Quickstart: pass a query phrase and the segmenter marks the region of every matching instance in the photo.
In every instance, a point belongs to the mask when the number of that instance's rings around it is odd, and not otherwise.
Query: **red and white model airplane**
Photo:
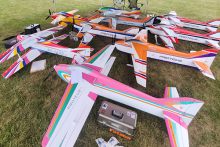
[[[217,19],[205,22],[201,22],[189,19],[179,16],[178,17],[175,11],[170,11],[170,13],[165,15],[162,15],[157,17],[158,19],[161,18],[161,19],[163,18],[167,18],[169,19],[171,24],[174,24],[180,27],[186,27],[196,29],[202,30],[210,32],[214,32],[217,31],[218,28],[220,24],[220,19]]]
[[[162,39],[166,46],[167,47],[171,49],[174,49],[172,42],[178,43],[178,39],[186,41],[198,43],[213,47],[220,50],[219,42],[220,40],[220,31],[213,32],[205,34],[200,34],[182,29],[179,28],[173,25],[170,25],[170,22],[167,20],[169,19],[164,18],[159,25],[151,25],[148,27],[145,28],[150,31],[152,34],[159,35],[160,38]]]
[[[107,77],[107,75],[113,63],[109,58],[115,46],[111,45],[104,48],[81,65],[67,65],[63,64],[54,66],[54,69],[61,78],[68,83],[67,88],[53,117],[44,137],[42,143],[42,147],[73,147],[81,130],[98,95],[102,96],[121,103],[154,115],[164,119],[166,124],[171,144],[172,147],[189,147],[188,130],[188,126],[202,106],[204,102],[192,98],[184,97],[180,98],[175,87],[168,87],[165,91],[164,98],[156,98],[141,92],[117,81],[111,78]]]

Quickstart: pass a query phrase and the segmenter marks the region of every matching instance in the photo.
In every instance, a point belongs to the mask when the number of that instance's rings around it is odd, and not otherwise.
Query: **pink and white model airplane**
[[[0,56],[0,63],[2,63],[8,59],[9,59],[17,54],[18,54],[19,59],[15,62],[2,74],[4,78],[8,78],[15,73],[32,61],[43,53],[52,53],[58,55],[64,56],[72,59],[75,55],[76,56],[73,61],[75,63],[79,64],[86,60],[90,55],[90,47],[86,46],[81,47],[73,49],[59,45],[56,44],[67,37],[69,36],[66,34],[55,38],[55,37],[49,40],[45,40],[44,38],[58,31],[63,28],[63,26],[59,26],[57,27],[52,28],[30,35],[18,35],[17,37],[19,40],[19,42],[13,46]],[[29,47],[30,47],[30,51],[29,49],[24,55],[20,56],[19,53],[24,50]]]
[[[54,67],[59,76],[68,83],[67,88],[53,117],[44,137],[42,143],[42,147],[53,147],[64,146],[73,147],[80,132],[98,95],[102,96],[135,108],[154,115],[164,119],[166,123],[170,140],[172,147],[178,146],[179,147],[185,147],[189,146],[188,131],[188,126],[204,103],[204,102],[192,98],[182,97],[184,98],[179,98],[176,88],[166,88],[164,98],[155,98],[123,84],[111,78],[107,77],[106,69],[109,71],[113,63],[109,64],[110,60],[108,60],[115,46],[111,45],[104,48],[81,65],[66,65],[62,64]],[[106,68],[107,64],[108,68]]]
[[[177,26],[171,25],[167,19],[163,19],[160,24],[153,26],[154,25],[150,25],[150,27],[146,27],[152,34],[159,35],[160,37],[168,48],[173,49],[174,49],[172,42],[179,43],[178,40],[178,39],[186,41],[198,43],[213,47],[220,50],[219,42],[220,40],[220,31],[213,32],[205,34],[200,34],[182,29],[175,27]]]
[[[202,30],[210,32],[214,32],[217,31],[218,28],[220,24],[220,19],[217,19],[205,22],[201,22],[193,20],[178,16],[177,15],[175,11],[170,11],[170,13],[165,15],[162,15],[157,17],[158,19],[161,18],[161,19],[164,18],[168,18],[171,24],[174,24],[180,27],[186,27],[196,29]]]

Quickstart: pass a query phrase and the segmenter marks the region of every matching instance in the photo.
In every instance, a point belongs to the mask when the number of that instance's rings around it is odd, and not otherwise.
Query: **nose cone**
[[[54,65],[54,68],[57,73],[59,72],[57,71],[63,71],[69,73],[71,72],[68,70],[68,65],[64,64],[60,64],[58,65]]]

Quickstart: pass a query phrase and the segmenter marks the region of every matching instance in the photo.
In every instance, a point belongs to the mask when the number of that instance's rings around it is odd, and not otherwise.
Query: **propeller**
[[[51,12],[49,8],[49,16],[47,16],[45,20],[47,20],[50,16],[51,18]]]
[[[18,34],[16,35],[14,35],[6,38],[1,41],[4,41],[9,40],[17,36],[18,35],[20,35]],[[21,35],[25,33],[26,32],[22,32],[21,34],[20,32]]]
[[[51,18],[52,13],[54,13],[54,10],[51,14],[50,8],[49,10],[49,14],[46,18],[45,20],[47,20],[50,16]]]
[[[55,70],[55,65],[54,67],[47,76],[44,80],[43,82],[45,82],[52,74]]]

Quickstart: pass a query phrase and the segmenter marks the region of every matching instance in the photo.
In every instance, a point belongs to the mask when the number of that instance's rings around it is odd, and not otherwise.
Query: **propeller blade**
[[[48,75],[44,80],[43,82],[45,82],[49,77],[50,75],[51,77],[52,73],[56,70],[53,68]]]
[[[47,16],[45,20],[47,20],[50,16],[51,15]]]
[[[49,8],[49,13],[51,16],[51,12]]]

